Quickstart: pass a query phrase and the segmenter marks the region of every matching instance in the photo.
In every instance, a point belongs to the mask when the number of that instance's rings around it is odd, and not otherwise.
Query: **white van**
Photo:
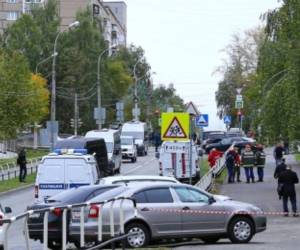
[[[159,170],[161,176],[171,176],[177,179],[182,182],[189,182],[190,177],[192,178],[192,182],[195,183],[200,179],[199,158],[195,144],[192,147],[192,164],[190,169],[190,141],[182,142],[171,142],[167,141],[162,144],[159,154]]]
[[[130,159],[132,163],[133,162],[136,162],[137,158],[137,148],[135,144],[134,139],[132,136],[121,136],[121,143],[122,155],[122,159]]]
[[[137,146],[137,152],[139,156],[147,155],[148,151],[148,131],[147,124],[143,122],[137,121],[133,121],[129,122],[123,123],[121,136],[131,136],[134,138],[136,146]]]
[[[67,189],[79,187],[79,186],[96,184],[99,182],[100,176],[96,161],[94,156],[83,153],[77,153],[76,150],[69,150],[66,154],[62,154],[56,150],[56,153],[52,153],[48,155],[43,157],[38,167],[38,169],[35,184],[35,196],[36,202],[44,202],[47,198]]]
[[[120,136],[121,134],[119,130],[109,129],[104,129],[100,130],[96,130],[88,131],[85,136],[85,138],[100,138],[104,139],[106,145],[108,157],[109,164],[113,170],[114,173],[120,173],[121,164],[122,162],[121,141]]]

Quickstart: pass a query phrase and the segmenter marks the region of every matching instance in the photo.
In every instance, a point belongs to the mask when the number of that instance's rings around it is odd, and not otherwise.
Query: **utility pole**
[[[76,92],[74,95],[74,135],[77,136],[78,134],[78,123],[79,119],[78,104],[78,95]]]

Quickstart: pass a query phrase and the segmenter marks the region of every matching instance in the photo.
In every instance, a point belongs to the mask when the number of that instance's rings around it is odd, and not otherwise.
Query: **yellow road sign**
[[[190,118],[188,113],[162,113],[162,117],[161,132],[162,140],[167,141],[175,141],[173,140],[180,141],[185,141],[189,139]]]

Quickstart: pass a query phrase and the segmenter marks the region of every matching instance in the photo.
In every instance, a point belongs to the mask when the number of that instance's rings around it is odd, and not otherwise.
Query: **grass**
[[[223,170],[220,175],[216,178],[212,188],[210,192],[214,194],[219,194],[220,192],[220,187],[224,182],[226,178],[227,174],[228,173],[224,170]]]
[[[209,170],[210,169],[209,164],[207,160],[207,159],[202,157],[200,165],[200,170],[201,176],[204,176]]]
[[[12,179],[10,180],[0,181],[0,193],[3,192],[7,191],[21,187],[26,186],[26,185],[34,183],[35,181],[36,174],[31,174],[26,177],[26,183],[20,183],[18,178]]]
[[[35,158],[38,158],[43,156],[47,154],[48,154],[49,151],[48,150],[44,150],[36,149],[37,150],[31,149],[26,149],[26,153],[27,159],[28,160]],[[0,167],[1,165],[12,164],[16,164],[16,157],[12,158],[6,159],[0,159]]]

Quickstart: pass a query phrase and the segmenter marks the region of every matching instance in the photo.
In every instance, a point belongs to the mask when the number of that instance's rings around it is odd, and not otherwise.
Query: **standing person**
[[[285,171],[282,172],[279,176],[278,181],[283,185],[282,189],[283,203],[284,216],[288,216],[289,211],[288,210],[288,199],[290,199],[294,217],[298,217],[300,215],[297,213],[296,194],[295,186],[299,181],[298,177],[296,173],[297,172],[292,171],[291,166],[287,166]]]
[[[223,153],[215,148],[213,148],[210,152],[208,158],[209,165],[211,168],[215,166],[217,160],[221,157],[222,157]]]
[[[237,182],[241,182],[240,177],[240,167],[241,161],[240,156],[238,150],[238,148],[236,147],[234,147],[235,153],[235,159],[234,174],[233,180],[235,180],[236,177]]]
[[[284,149],[281,143],[278,143],[275,148],[274,151],[274,156],[276,164],[277,167],[280,164],[283,157]]]
[[[281,185],[282,185],[279,181],[279,176],[282,172],[286,170],[286,166],[287,167],[285,163],[285,159],[283,157],[281,163],[277,166],[274,172],[274,178],[277,179],[278,182],[277,187],[277,192],[279,197],[279,201],[281,199],[282,195]]]
[[[154,135],[154,140],[155,148],[155,152],[158,152],[158,149],[161,144],[161,137],[160,133],[156,131]]]
[[[284,143],[283,141],[284,152],[287,156],[289,153],[289,142],[288,138],[285,138]]]
[[[261,144],[257,145],[257,150],[255,154],[255,165],[257,168],[258,182],[263,182],[264,174],[264,169],[266,160],[266,156],[263,149],[263,145],[259,145]]]
[[[245,149],[241,156],[241,164],[245,171],[246,179],[247,179],[247,183],[250,183],[250,179],[251,179],[253,184],[255,181],[254,176],[253,169],[255,162],[255,157],[254,153],[251,149],[251,147],[248,143],[245,147]]]
[[[26,153],[24,148],[22,148],[18,155],[17,162],[17,166],[18,164],[20,168],[19,175],[19,181],[22,182],[26,182],[25,179],[27,174],[27,170],[26,163],[27,165],[26,157]]]
[[[225,163],[227,168],[228,174],[228,183],[233,183],[234,181],[234,175],[235,159],[235,153],[234,149],[230,149],[227,154],[226,156],[226,160]]]

